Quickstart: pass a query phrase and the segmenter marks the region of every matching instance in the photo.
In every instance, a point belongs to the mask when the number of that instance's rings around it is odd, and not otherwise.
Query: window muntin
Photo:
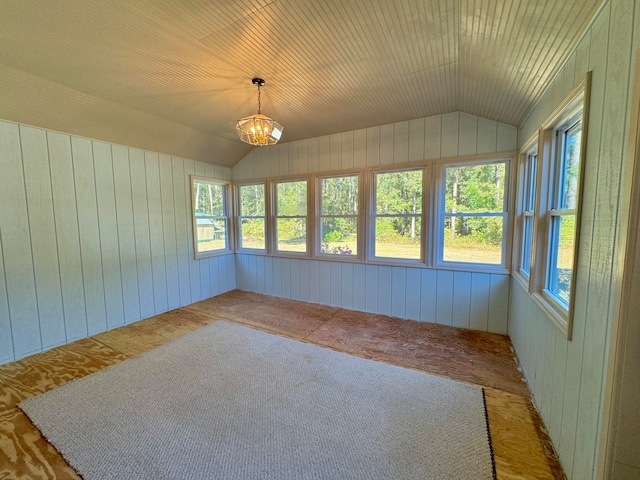
[[[556,148],[552,170],[552,191],[551,208],[549,212],[549,231],[547,267],[547,275],[545,283],[545,290],[564,307],[568,309],[569,305],[573,272],[573,263],[576,238],[576,210],[578,193],[580,164],[580,153],[582,133],[582,123],[579,115],[574,117],[555,132],[556,140]]]
[[[358,255],[359,203],[359,175],[350,175],[333,177],[319,178],[318,185],[319,219],[318,237],[319,253],[323,255]]]
[[[229,203],[228,182],[198,177],[192,177],[192,195],[195,254],[196,258],[227,251],[229,250],[228,226],[229,222]]]
[[[265,203],[265,183],[237,185],[238,203],[238,248],[252,250],[266,250],[266,226]]]
[[[373,177],[373,186],[372,231],[371,240],[373,244],[373,257],[408,260],[419,260],[423,258],[422,244],[424,169],[419,169],[385,172],[374,172]]]
[[[291,181],[274,182],[275,204],[275,223],[276,251],[291,253],[307,253],[307,222],[308,218],[307,193],[307,180],[295,180]]]
[[[481,164],[465,165],[444,165],[442,173],[441,198],[441,212],[438,228],[440,263],[465,263],[489,265],[503,265],[506,246],[507,204],[505,195],[508,178],[508,163],[504,161]]]
[[[531,255],[532,251],[534,224],[534,219],[538,158],[536,145],[526,156],[524,168],[524,176],[522,186],[521,208],[522,212],[519,269],[521,273],[527,277],[530,275]]]

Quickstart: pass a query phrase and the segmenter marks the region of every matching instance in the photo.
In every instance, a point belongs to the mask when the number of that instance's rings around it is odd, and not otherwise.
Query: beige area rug
[[[226,322],[218,321],[137,357],[125,361],[21,403],[20,407],[81,476],[88,480],[129,479],[493,479],[495,474],[482,388],[415,371],[368,360]]]

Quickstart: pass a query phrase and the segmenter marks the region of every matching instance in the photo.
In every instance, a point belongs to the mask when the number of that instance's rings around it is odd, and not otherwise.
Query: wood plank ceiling
[[[603,0],[372,0],[365,2],[334,0],[151,0],[100,2],[81,0],[10,0],[0,2],[0,64],[113,104],[144,112],[216,137],[224,146],[224,157],[210,160],[232,166],[251,148],[237,140],[234,121],[257,111],[256,91],[249,80],[256,75],[266,79],[262,100],[263,112],[285,125],[283,142],[450,112],[458,110],[519,126],[576,43]],[[88,106],[80,102],[68,104],[77,122],[81,122]]]

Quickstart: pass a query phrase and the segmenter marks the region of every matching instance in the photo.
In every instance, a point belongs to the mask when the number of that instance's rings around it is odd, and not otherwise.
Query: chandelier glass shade
[[[264,85],[264,80],[255,77],[251,82],[258,87],[258,113],[241,119],[237,121],[236,129],[241,140],[246,143],[253,145],[262,146],[273,145],[277,143],[281,137],[282,133],[284,127],[274,120],[266,116],[261,113],[260,87]]]

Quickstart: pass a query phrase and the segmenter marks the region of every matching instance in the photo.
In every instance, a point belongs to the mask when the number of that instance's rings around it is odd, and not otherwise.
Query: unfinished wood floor
[[[237,291],[229,293],[35,355],[0,367],[0,479],[79,478],[17,407],[22,400],[144,352],[219,319],[234,321],[277,334],[360,356],[484,386],[485,390],[498,479],[548,479],[565,478],[545,434],[516,364],[509,339],[504,336],[398,319]]]

